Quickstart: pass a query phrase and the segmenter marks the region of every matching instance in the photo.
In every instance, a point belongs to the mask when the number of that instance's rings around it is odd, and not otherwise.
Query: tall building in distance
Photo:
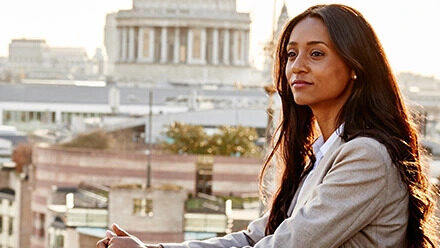
[[[248,13],[237,13],[236,8],[236,0],[185,0],[181,1],[169,0],[133,0],[133,8],[129,10],[122,10],[108,15],[105,30],[105,44],[109,61],[109,66],[112,70],[111,75],[117,82],[135,82],[155,85],[163,83],[174,85],[222,85],[229,86],[239,83],[245,85],[261,84],[260,75],[249,65],[249,43],[250,17]]]
[[[54,79],[63,80],[67,79],[74,80],[98,79],[103,78],[103,57],[99,49],[94,58],[90,59],[87,54],[85,48],[77,47],[50,47],[45,40],[37,39],[13,39],[9,45],[9,54],[5,69],[10,75],[13,81],[20,81],[23,79]]]

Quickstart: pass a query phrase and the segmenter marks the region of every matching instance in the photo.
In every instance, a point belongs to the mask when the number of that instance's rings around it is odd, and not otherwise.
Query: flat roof
[[[111,87],[107,85],[100,87],[83,86],[62,84],[63,85],[51,84],[22,84],[0,83],[0,102],[46,103],[73,104],[108,104],[109,91]],[[267,96],[263,89],[238,90],[232,89],[219,89],[211,90],[176,87],[170,88],[155,88],[153,92],[153,105],[182,105],[179,99],[191,97],[195,95],[202,98],[219,99],[250,98],[260,102],[262,98],[267,100]],[[149,102],[149,97],[148,88],[143,86],[123,86],[117,85],[120,92],[120,105],[141,105],[148,106]]]

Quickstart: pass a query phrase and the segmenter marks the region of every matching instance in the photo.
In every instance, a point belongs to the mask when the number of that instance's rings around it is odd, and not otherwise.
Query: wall
[[[184,227],[183,223],[184,217],[184,204],[187,196],[184,190],[169,190],[151,189],[153,190],[117,188],[111,188],[109,199],[109,223],[116,223],[126,230],[133,234],[138,233],[140,239],[147,243],[164,242],[180,242],[184,241]],[[133,199],[150,198],[153,204],[152,215],[141,216],[133,213]]]

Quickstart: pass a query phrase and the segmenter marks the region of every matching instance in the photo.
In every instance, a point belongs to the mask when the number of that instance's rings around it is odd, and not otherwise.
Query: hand
[[[111,238],[118,235],[115,234],[111,231],[107,230],[106,235],[106,237],[98,241],[96,245],[97,247],[98,248],[107,248],[109,244],[108,244]]]
[[[97,243],[97,247],[100,248],[155,248],[164,248],[160,245],[146,245],[141,242],[138,238],[130,234],[126,231],[121,228],[116,224],[112,224],[112,228],[114,232],[110,231],[107,231],[106,235],[107,237]]]

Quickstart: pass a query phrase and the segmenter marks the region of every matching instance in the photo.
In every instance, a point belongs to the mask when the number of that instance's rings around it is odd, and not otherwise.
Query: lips
[[[301,80],[294,80],[291,84],[291,86],[297,87],[301,87],[306,86],[314,84],[312,83],[307,81]]]

